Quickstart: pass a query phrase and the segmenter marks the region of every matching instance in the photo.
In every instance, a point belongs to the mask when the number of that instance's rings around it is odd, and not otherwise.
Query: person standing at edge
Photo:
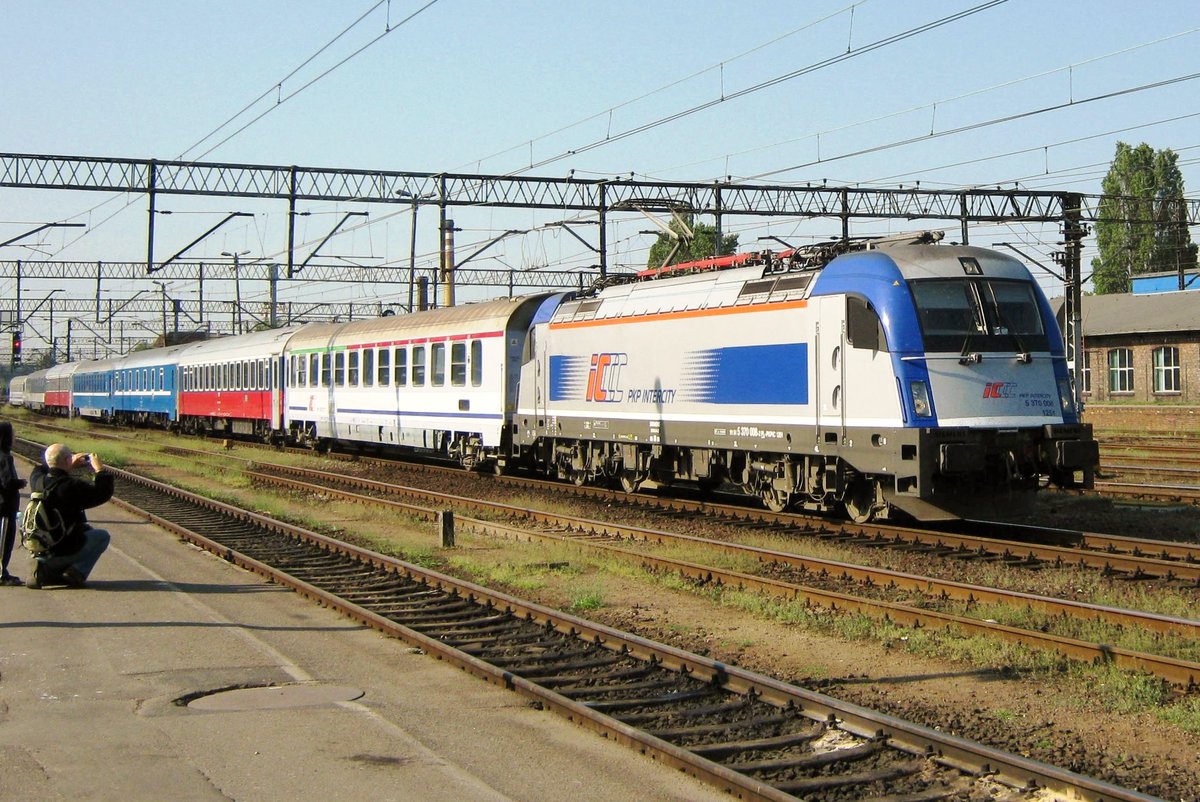
[[[23,584],[21,579],[9,573],[9,564],[17,535],[17,524],[16,517],[19,510],[19,491],[26,486],[26,481],[18,476],[11,450],[14,439],[14,432],[11,422],[0,421],[0,567],[3,571],[0,575],[0,585],[10,586]]]
[[[43,503],[59,512],[66,528],[66,535],[47,554],[34,560],[32,573],[26,584],[29,588],[39,588],[46,584],[62,583],[72,587],[83,587],[92,569],[110,542],[109,532],[89,526],[84,511],[107,502],[114,493],[114,479],[95,454],[73,454],[69,447],[61,443],[49,445],[44,454],[45,464],[34,468],[29,480],[31,490],[43,492]],[[70,472],[82,468],[90,469],[95,474],[92,481],[72,476]]]

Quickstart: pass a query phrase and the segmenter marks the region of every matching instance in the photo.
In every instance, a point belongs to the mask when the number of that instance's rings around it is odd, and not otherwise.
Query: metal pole
[[[241,312],[240,272],[239,254],[235,251],[233,255],[234,264],[235,282],[236,314],[236,325],[235,334],[240,334],[242,329]]]
[[[1071,371],[1073,380],[1076,410],[1082,409],[1083,379],[1081,262],[1082,240],[1086,230],[1080,221],[1081,195],[1074,193],[1063,195],[1065,263],[1064,267],[1067,280],[1069,323],[1069,350],[1068,357],[1071,361]]]
[[[278,264],[272,263],[269,267],[269,303],[268,323],[271,329],[278,327],[277,303]]]
[[[599,216],[599,256],[600,260],[599,267],[601,280],[607,277],[607,213],[608,209],[606,196],[607,184],[602,182],[599,186],[599,204],[598,208]]]
[[[147,249],[146,263],[147,273],[153,272],[154,266],[154,239],[156,204],[156,186],[157,164],[156,160],[151,160],[148,165],[147,180],[148,206]]]
[[[294,249],[296,206],[296,166],[291,166],[289,176],[289,194],[288,198],[289,206],[288,218],[287,277],[292,279],[294,272]]]
[[[417,221],[419,204],[414,196],[412,203],[412,214],[410,244],[410,257],[408,287],[408,302],[407,309],[410,313],[415,310],[413,306],[414,300],[415,264],[416,250]]]
[[[714,257],[722,255],[722,195],[720,182],[717,182],[714,192],[714,226],[715,230],[714,251],[712,255]]]

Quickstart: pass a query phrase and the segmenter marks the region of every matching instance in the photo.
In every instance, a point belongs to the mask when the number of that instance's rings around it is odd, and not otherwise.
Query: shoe
[[[25,583],[20,578],[5,571],[0,579],[0,585],[9,586],[19,586]]]
[[[41,561],[35,560],[33,565],[33,569],[29,579],[26,580],[26,587],[33,589],[40,589],[47,579],[47,568]]]
[[[84,588],[87,579],[78,570],[73,567],[68,567],[62,571],[62,578],[64,583],[70,587],[75,588]]]

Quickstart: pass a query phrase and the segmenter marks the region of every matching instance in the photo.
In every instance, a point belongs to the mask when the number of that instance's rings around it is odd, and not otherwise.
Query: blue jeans
[[[74,568],[82,577],[86,579],[110,543],[110,534],[105,530],[92,528],[85,531],[86,542],[82,548],[71,554],[41,558],[41,561],[52,574],[57,574],[68,568]]]

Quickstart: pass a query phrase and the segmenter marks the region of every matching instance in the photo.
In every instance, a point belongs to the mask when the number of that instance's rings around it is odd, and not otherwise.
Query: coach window
[[[374,362],[375,350],[372,348],[363,349],[362,356],[362,382],[363,386],[368,387],[373,386],[375,382],[375,373]]]
[[[478,387],[482,385],[483,373],[483,342],[480,340],[472,340],[470,346],[470,358],[471,386]]]
[[[446,348],[445,343],[433,343],[431,346],[431,384],[434,386],[442,386],[445,384],[446,372]]]
[[[302,387],[307,385],[307,356],[301,356],[293,355],[290,359],[291,363],[291,369],[290,384],[294,387]]]
[[[414,346],[412,356],[411,382],[413,386],[417,387],[424,386],[425,382],[425,346]]]
[[[1109,377],[1109,393],[1132,393],[1134,389],[1133,353],[1131,349],[1125,348],[1119,348],[1108,351]]]
[[[321,385],[327,387],[332,387],[332,377],[331,370],[332,356],[328,351],[321,355]]]
[[[394,353],[394,360],[393,373],[395,386],[400,387],[406,386],[407,382],[407,348],[397,348]]]
[[[465,342],[456,342],[451,344],[451,362],[450,371],[451,385],[460,387],[466,385],[467,371],[467,346]]]
[[[1181,385],[1180,378],[1180,365],[1179,348],[1170,346],[1155,348],[1153,354],[1154,376],[1154,393],[1179,393]]]
[[[334,375],[333,386],[342,387],[346,385],[346,374],[345,363],[346,351],[339,351],[334,354]]]
[[[377,385],[382,386],[388,386],[390,377],[390,357],[391,353],[390,349],[384,348],[378,351],[377,364]]]
[[[350,386],[355,387],[359,385],[359,376],[360,352],[356,350],[348,352],[347,359],[349,365],[347,383]]]
[[[320,366],[321,358],[320,354],[314,353],[308,356],[309,365],[308,386],[315,387],[319,385],[320,379]]]

